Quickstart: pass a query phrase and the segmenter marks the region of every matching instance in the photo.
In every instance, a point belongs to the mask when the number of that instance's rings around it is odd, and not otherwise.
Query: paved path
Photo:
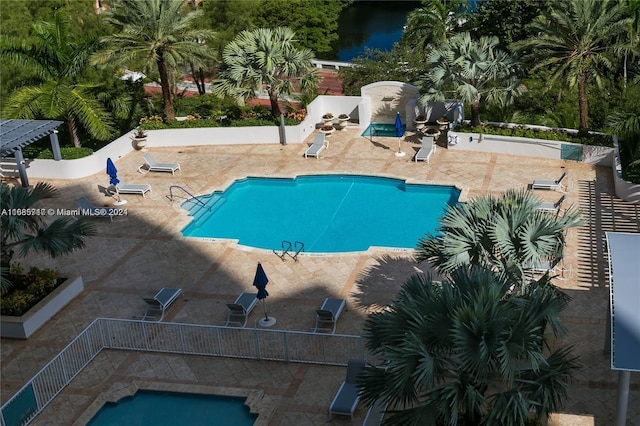
[[[572,265],[572,273],[558,283],[573,299],[563,318],[570,332],[565,343],[573,344],[584,366],[570,389],[571,399],[555,424],[570,425],[612,425],[615,413],[616,378],[603,351],[608,288],[603,232],[613,227],[638,232],[638,209],[612,197],[611,169],[578,163],[438,149],[428,164],[411,162],[419,147],[417,138],[408,137],[401,148],[410,155],[396,158],[397,138],[381,138],[371,141],[359,135],[361,131],[353,128],[329,136],[330,146],[319,159],[302,157],[308,144],[154,148],[150,139],[148,149],[159,162],[180,161],[183,169],[174,176],[167,173],[137,174],[143,153],[134,152],[116,161],[121,179],[129,183],[151,183],[153,190],[147,198],[126,194],[128,215],[110,221],[96,219],[98,232],[85,249],[56,261],[33,256],[23,263],[56,267],[64,274],[81,273],[87,290],[26,341],[2,339],[1,401],[5,401],[96,317],[131,318],[145,310],[142,297],[153,295],[160,287],[182,287],[185,295],[169,310],[166,321],[218,325],[226,318],[226,307],[241,291],[251,291],[256,262],[261,261],[270,279],[269,311],[277,318],[279,329],[311,330],[315,310],[327,296],[347,298],[347,308],[338,322],[338,334],[361,334],[366,314],[391,300],[405,278],[415,272],[429,270],[426,264],[416,264],[408,252],[384,251],[323,256],[301,256],[299,263],[285,262],[267,251],[245,249],[229,242],[209,242],[181,237],[180,229],[190,221],[185,212],[167,198],[169,184],[183,185],[196,195],[226,188],[233,180],[249,176],[293,176],[299,174],[334,173],[374,174],[442,184],[455,184],[467,189],[469,197],[527,186],[533,178],[556,177],[562,169],[569,172],[569,202],[582,208],[588,223],[583,227],[569,232],[566,263]],[[262,414],[262,425],[325,425],[328,421],[328,407],[345,374],[345,368],[193,356],[105,351],[71,383],[33,423],[39,425],[83,424],[106,399],[117,399],[141,387],[251,395],[252,406]],[[73,200],[84,195],[96,204],[109,205],[113,200],[98,192],[107,182],[107,175],[100,173],[84,179],[51,181],[63,195],[50,203],[52,207],[76,208]],[[640,425],[640,379],[633,374],[629,424]],[[366,410],[360,406],[352,423],[348,418],[333,418],[331,425],[360,425]],[[555,201],[559,193],[536,191],[544,200]],[[260,318],[260,308],[249,317],[252,323]],[[412,226],[411,222],[389,226]]]

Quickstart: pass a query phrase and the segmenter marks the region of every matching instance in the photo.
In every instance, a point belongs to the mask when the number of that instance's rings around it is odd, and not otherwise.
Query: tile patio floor
[[[95,219],[99,234],[89,240],[87,249],[55,261],[33,256],[26,263],[54,267],[65,273],[81,273],[85,282],[85,291],[27,341],[1,339],[1,399],[3,403],[96,317],[131,319],[145,310],[142,297],[154,294],[160,287],[182,287],[185,295],[171,308],[165,321],[218,325],[225,319],[226,307],[241,291],[251,291],[256,262],[261,261],[269,277],[269,310],[278,320],[276,328],[309,331],[313,325],[314,311],[327,296],[347,298],[347,307],[336,328],[339,334],[360,334],[367,310],[390,301],[406,277],[428,266],[414,263],[408,251],[381,251],[323,256],[301,256],[299,262],[283,261],[267,251],[242,249],[230,242],[214,242],[183,238],[179,231],[190,220],[178,204],[167,199],[170,184],[182,185],[195,195],[225,189],[233,180],[247,176],[294,176],[298,174],[336,173],[373,174],[441,184],[454,184],[467,190],[467,197],[525,187],[534,178],[555,178],[565,169],[569,175],[568,202],[582,208],[587,224],[570,232],[566,260],[573,272],[558,284],[574,298],[563,317],[569,333],[566,343],[573,344],[584,366],[570,389],[571,399],[554,423],[564,425],[610,425],[614,423],[617,374],[609,369],[609,357],[603,354],[608,284],[603,238],[606,230],[640,232],[640,209],[613,197],[611,169],[570,162],[437,149],[429,164],[411,162],[420,145],[410,137],[401,146],[408,156],[396,158],[396,138],[378,138],[373,142],[359,135],[362,130],[350,129],[330,135],[330,147],[318,158],[302,158],[308,144],[219,146],[168,148],[147,147],[159,162],[180,162],[183,168],[173,176],[168,173],[137,174],[143,155],[137,151],[115,161],[122,182],[152,184],[153,191],[146,197],[126,195],[128,215],[113,220]],[[328,419],[328,407],[343,378],[346,368],[207,357],[112,351],[104,351],[31,423],[37,425],[84,424],[105,398],[117,398],[138,386],[165,389],[225,388],[230,393],[250,394],[266,425],[360,425],[366,410],[360,405],[353,423],[347,418]],[[75,208],[74,200],[84,195],[99,206],[114,202],[98,191],[108,180],[103,172],[84,179],[51,181],[63,194],[45,207]],[[629,409],[629,425],[640,425],[640,376],[632,375]],[[556,201],[559,193],[536,191],[545,200]],[[261,317],[258,307],[250,316],[250,324]]]

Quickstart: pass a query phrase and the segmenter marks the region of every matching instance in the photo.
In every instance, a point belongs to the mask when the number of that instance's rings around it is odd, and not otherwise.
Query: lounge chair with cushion
[[[535,179],[532,184],[530,188],[534,189],[557,190],[566,191],[566,186],[562,184],[563,180],[568,176],[566,170],[560,177],[560,178],[554,181],[550,180],[539,179]]]
[[[414,158],[415,162],[421,161],[425,161],[429,162],[431,155],[435,152],[436,146],[434,143],[434,138],[431,136],[423,136],[422,141],[422,146],[416,154]]]
[[[182,293],[182,289],[176,288],[163,288],[152,298],[143,298],[147,305],[147,309],[144,315],[137,318],[146,321],[162,321],[167,310],[171,305]]]
[[[315,137],[311,146],[306,150],[304,156],[306,158],[314,156],[313,157],[319,158],[319,154],[326,148],[328,147],[328,143],[325,139],[325,134],[321,133],[317,133]]]
[[[562,195],[562,197],[557,201],[555,203],[551,202],[543,202],[539,205],[538,210],[542,210],[542,211],[554,213],[558,214],[560,210],[562,204],[565,200],[566,199],[566,195]]]
[[[313,332],[327,331],[333,334],[336,329],[337,321],[346,304],[345,299],[326,298],[321,308],[316,311],[316,318]]]
[[[110,209],[106,208],[100,207],[95,206],[84,197],[80,197],[82,198],[77,199],[76,202],[80,209],[80,214],[83,216],[99,217],[110,218],[111,221],[113,221],[113,214],[109,213]]]
[[[139,173],[143,168],[150,172],[156,171],[159,172],[170,172],[173,174],[178,170],[180,170],[180,163],[160,163],[155,161],[151,154],[145,154],[144,156],[145,164],[138,167]]]
[[[362,426],[378,426],[382,423],[387,407],[386,403],[384,403],[382,399],[378,399],[369,408],[362,424]]]
[[[543,275],[547,273],[551,275],[555,275],[557,278],[562,280],[571,275],[571,264],[565,267],[562,258],[560,258],[553,261],[543,261],[536,264],[527,264],[523,265],[523,269],[526,275],[532,278]],[[565,273],[567,274],[565,277]]]
[[[353,420],[353,415],[360,399],[360,397],[356,382],[358,376],[362,371],[366,364],[364,360],[356,359],[350,359],[347,366],[346,379],[342,383],[330,406],[330,419],[333,414],[342,415],[349,415]]]
[[[124,194],[126,193],[131,194],[139,194],[145,196],[146,192],[151,191],[151,186],[148,184],[130,184],[120,183],[115,186],[117,194]]]
[[[224,326],[238,326],[243,327],[246,325],[249,315],[255,306],[258,300],[255,293],[241,293],[234,303],[227,304],[228,310],[229,308],[227,319]]]

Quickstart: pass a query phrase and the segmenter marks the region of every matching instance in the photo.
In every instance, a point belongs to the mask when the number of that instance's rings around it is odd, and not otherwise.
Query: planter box
[[[83,280],[81,276],[77,276],[68,279],[21,317],[11,316],[0,316],[0,334],[2,338],[7,338],[26,339],[36,331],[84,290]]]

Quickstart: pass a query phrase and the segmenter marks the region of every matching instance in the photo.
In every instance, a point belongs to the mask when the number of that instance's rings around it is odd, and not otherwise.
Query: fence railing
[[[367,358],[363,339],[359,336],[323,334],[291,331],[248,328],[235,328],[192,324],[152,322],[98,318],[89,325],[0,408],[0,421],[2,426],[20,426],[29,424],[102,350],[107,349],[143,351],[196,355],[321,364],[326,365],[346,365],[350,358]]]

